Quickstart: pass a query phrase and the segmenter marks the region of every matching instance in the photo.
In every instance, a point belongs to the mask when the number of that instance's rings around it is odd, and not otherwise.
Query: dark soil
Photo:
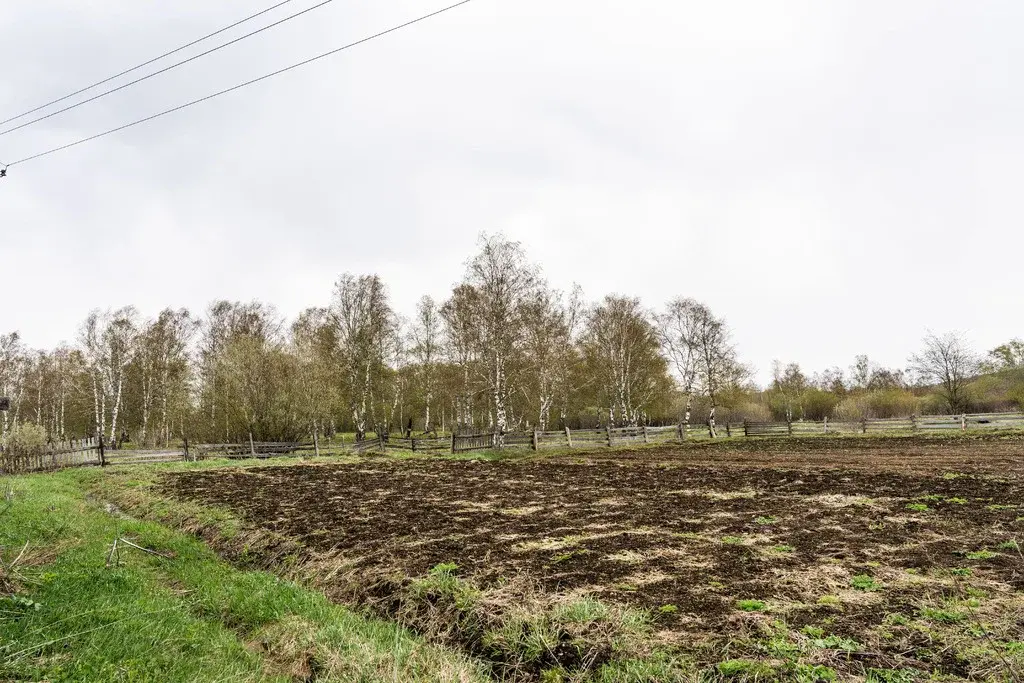
[[[1010,592],[1024,590],[1024,556],[998,544],[1024,537],[1024,441],[1017,439],[831,439],[815,438],[718,444],[497,462],[466,460],[371,460],[351,465],[311,465],[196,471],[168,475],[162,486],[173,496],[231,508],[252,525],[294,538],[314,552],[336,551],[366,574],[393,571],[419,577],[439,563],[457,563],[460,574],[486,586],[523,574],[550,592],[588,588],[602,599],[647,608],[677,606],[661,619],[665,629],[692,636],[727,635],[737,624],[736,600],[748,598],[774,602],[796,628],[828,617],[833,632],[861,638],[889,612],[916,613],[922,589],[902,582],[908,575],[948,575],[949,567],[971,568],[972,575]],[[850,589],[850,576],[873,575],[885,586],[884,599]],[[831,594],[842,596],[842,610],[818,600]],[[969,560],[966,553],[990,549],[993,557]],[[938,667],[955,674],[955,665]]]

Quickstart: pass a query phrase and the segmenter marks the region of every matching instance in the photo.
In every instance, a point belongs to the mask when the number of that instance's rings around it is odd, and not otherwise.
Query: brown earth
[[[971,584],[993,594],[1017,595],[1024,590],[1024,556],[1011,544],[1024,533],[1024,441],[1019,438],[947,439],[923,438],[817,438],[746,441],[505,461],[368,459],[352,465],[305,465],[182,472],[170,475],[162,482],[166,494],[232,509],[251,525],[296,539],[314,553],[337,553],[355,573],[391,571],[415,578],[441,563],[456,563],[460,574],[485,587],[523,576],[553,594],[582,589],[602,600],[655,610],[664,638],[677,643],[725,639],[743,630],[751,615],[736,608],[739,600],[761,600],[793,629],[827,622],[831,634],[867,642],[893,614],[919,619],[922,605],[955,599],[960,582],[949,580],[951,569],[969,570]],[[919,665],[951,675],[969,676],[971,662],[947,653]],[[892,666],[896,656],[884,643],[861,657],[861,666]],[[1015,615],[1004,627],[1007,641],[1024,640],[1024,618]],[[878,586],[861,591],[852,585],[856,575],[872,576]]]

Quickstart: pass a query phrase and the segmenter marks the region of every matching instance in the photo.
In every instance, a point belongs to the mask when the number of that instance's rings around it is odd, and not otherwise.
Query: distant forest
[[[726,320],[698,301],[680,296],[651,311],[637,298],[612,294],[590,304],[579,291],[552,290],[519,242],[484,234],[461,279],[444,302],[422,297],[411,320],[394,311],[385,283],[377,275],[341,275],[327,306],[310,308],[288,322],[268,303],[214,301],[203,314],[169,308],[147,321],[132,307],[88,313],[73,344],[47,350],[26,349],[16,331],[0,337],[0,396],[9,397],[10,409],[0,413],[3,441],[45,441],[102,434],[110,443],[127,438],[137,444],[158,444],[185,437],[199,441],[284,440],[346,432],[512,430],[755,419],[800,420],[880,418],[912,415],[1024,409],[1024,341],[1016,339],[985,353],[975,352],[959,334],[927,335],[904,369],[884,368],[859,355],[848,368],[834,367],[810,375],[796,363],[775,363],[769,387],[757,387],[733,340]]]

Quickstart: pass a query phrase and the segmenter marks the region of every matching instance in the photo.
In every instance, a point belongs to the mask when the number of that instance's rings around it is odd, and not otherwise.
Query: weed
[[[904,507],[910,511],[919,512],[926,512],[930,509],[928,505],[923,503],[909,503]]]
[[[773,525],[778,522],[778,518],[774,516],[759,516],[754,520],[757,525]]]
[[[780,544],[772,547],[772,551],[780,553],[791,553],[795,551],[795,547],[785,544]]]
[[[945,609],[929,607],[926,606],[919,609],[919,616],[924,619],[939,623],[952,624],[962,622],[966,617],[962,612]]]
[[[740,536],[726,535],[721,538],[721,542],[725,544],[743,544],[745,539]]]
[[[850,581],[851,586],[857,590],[866,591],[874,591],[879,589],[882,586],[870,575],[855,575]]]
[[[662,614],[673,614],[678,612],[678,607],[674,604],[666,604],[658,607],[658,612]]]
[[[968,502],[967,499],[960,497],[949,497],[944,500],[948,503],[960,505],[964,505]]]
[[[589,551],[586,549],[578,549],[556,555],[551,559],[551,564],[557,564],[566,562],[574,558],[587,554]]]
[[[913,621],[908,617],[900,613],[888,613],[884,619],[884,623],[892,625],[899,625],[903,626],[910,625]]]
[[[744,599],[736,601],[736,605],[740,610],[748,612],[763,611],[767,609],[767,605],[763,601],[755,599]]]
[[[965,555],[966,558],[972,560],[985,560],[993,558],[998,554],[985,548],[981,550],[968,552]]]
[[[793,680],[799,683],[818,683],[838,680],[838,676],[835,670],[830,667],[822,665],[813,665],[801,663],[796,663],[792,673]]]
[[[869,668],[866,673],[866,683],[913,683],[918,677],[918,671],[910,669],[895,669]]]
[[[993,511],[1012,510],[1017,508],[1017,505],[997,504],[991,504],[986,506],[986,510]]]
[[[813,638],[820,638],[824,636],[825,632],[822,628],[816,626],[808,625],[801,629],[802,633]]]
[[[836,608],[840,608],[842,605],[842,600],[838,596],[830,595],[820,596],[817,602],[818,605]]]
[[[951,575],[961,577],[968,577],[972,575],[972,570],[969,568],[954,568],[950,570]]]
[[[1016,540],[1008,540],[998,544],[997,548],[1001,550],[1010,550],[1015,551],[1019,550],[1019,545]]]
[[[719,663],[716,668],[719,674],[724,678],[739,678],[756,680],[762,678],[774,678],[774,669],[766,663],[747,659],[731,659]]]
[[[863,646],[855,640],[834,635],[831,635],[825,638],[816,638],[811,640],[810,644],[814,647],[821,649],[826,649],[839,650],[847,652],[855,652],[863,649]]]
[[[932,502],[937,502],[943,500],[943,496],[936,494],[928,494],[917,497],[919,498],[916,499],[920,500]]]

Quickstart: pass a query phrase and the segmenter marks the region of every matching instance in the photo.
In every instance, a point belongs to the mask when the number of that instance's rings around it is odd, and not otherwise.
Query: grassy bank
[[[193,537],[153,522],[137,521],[110,512],[85,492],[109,474],[98,470],[71,470],[55,474],[18,477],[0,481],[0,555],[5,563],[0,570],[0,679],[26,680],[221,681],[283,681],[323,679],[343,681],[482,681],[480,669],[460,654],[425,644],[397,625],[364,618],[329,602],[325,597],[265,572],[239,570],[218,559],[211,550]],[[110,548],[117,537],[160,554],[151,554],[121,542],[112,557]]]

